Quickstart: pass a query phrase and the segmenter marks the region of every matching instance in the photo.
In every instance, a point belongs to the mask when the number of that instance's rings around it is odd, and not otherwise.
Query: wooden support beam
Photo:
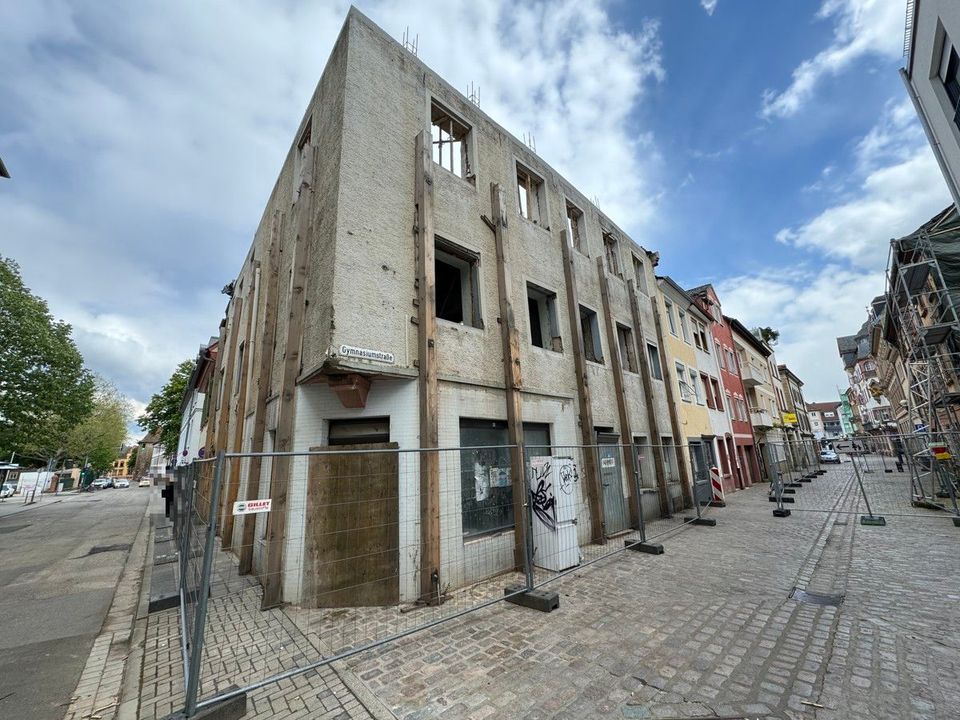
[[[229,376],[229,394],[226,399],[227,417],[226,432],[224,436],[221,449],[225,452],[234,452],[238,450],[236,439],[238,431],[242,433],[243,419],[243,389],[244,371],[242,367],[237,377],[235,367],[239,361],[240,330],[249,324],[243,311],[247,304],[242,296],[235,299],[231,346],[233,355],[231,363],[225,367],[225,377]],[[235,498],[236,494],[235,484],[239,479],[239,463],[234,459],[226,457],[221,481],[220,498],[220,518],[218,524],[222,549],[228,549],[230,542],[230,534],[233,526],[231,497]]]
[[[636,471],[632,449],[632,434],[626,402],[622,362],[619,351],[619,340],[610,302],[608,278],[604,266],[604,257],[596,257],[603,312],[614,377],[614,384],[619,420],[623,471],[635,476]],[[631,502],[628,503],[632,528],[640,528],[640,498],[638,492],[638,485],[635,481],[628,484]]]
[[[683,434],[679,416],[679,407],[676,397],[676,391],[670,378],[669,367],[664,367],[664,381],[668,404],[670,408],[671,427],[675,445],[674,450],[680,481],[684,507],[692,507],[693,503],[692,487],[687,467],[687,461],[683,449],[686,445],[686,439]],[[661,353],[661,361],[669,362],[673,359],[668,357],[659,307],[656,297],[650,297],[651,307],[655,321],[656,333]]]
[[[282,216],[277,213],[274,218],[265,278],[261,277],[261,281],[265,286],[262,326],[263,330],[259,342],[255,343],[256,391],[251,448],[252,453],[262,452],[266,423],[266,400],[269,395],[273,364],[276,332],[279,286],[279,247],[282,234]],[[252,573],[253,546],[255,538],[255,523],[251,517],[245,517],[241,545],[239,549],[239,574],[244,575]],[[262,457],[252,457],[249,464],[246,500],[260,499],[260,480],[262,465]]]
[[[654,468],[659,495],[661,515],[667,517],[673,513],[666,484],[663,453],[661,445],[661,431],[658,423],[650,364],[647,356],[645,336],[638,296],[634,279],[629,279],[627,285],[636,344],[636,349],[646,401],[647,416],[650,439],[650,451],[654,460]],[[665,352],[661,346],[660,352],[661,360],[661,376],[670,377],[663,374],[667,371],[662,365]]]
[[[304,184],[300,189],[300,196],[292,208],[296,218],[295,233],[292,249],[292,271],[288,309],[288,320],[284,342],[284,355],[281,388],[279,393],[275,451],[280,453],[292,451],[296,403],[296,380],[300,372],[302,343],[306,304],[305,289],[309,248],[309,237],[314,204],[314,191],[311,185]],[[277,606],[283,601],[282,597],[289,485],[291,478],[291,456],[279,455],[273,458],[271,465],[270,497],[273,505],[268,515],[265,543],[266,559],[263,580],[262,610]]]
[[[217,413],[216,436],[212,457],[219,451],[228,451],[228,443],[232,402],[232,391],[233,369],[240,325],[241,298],[234,297],[230,300],[223,336],[226,347],[221,357],[222,378],[219,382],[219,407]],[[217,533],[222,533],[224,486],[228,481],[226,472],[221,477],[220,505],[217,509],[218,517]],[[207,498],[211,497],[210,487],[204,487],[203,496]]]
[[[419,403],[420,448],[437,448],[439,443],[438,420],[438,384],[435,340],[436,334],[435,250],[433,216],[434,187],[433,182],[432,142],[430,132],[424,129],[415,139],[415,222],[414,231],[417,260]],[[432,604],[440,602],[440,471],[438,452],[420,452],[420,507],[421,527],[420,600]]]
[[[519,336],[512,303],[513,291],[510,267],[512,261],[504,190],[499,183],[491,183],[491,202],[497,258],[497,275],[498,281],[502,353],[507,411],[509,443],[518,447],[511,454],[511,465],[515,537],[515,565],[523,568],[527,528],[524,509],[526,500],[525,467],[524,459],[519,449],[523,445],[522,381]]]
[[[246,325],[244,339],[244,355],[237,394],[236,423],[233,435],[232,452],[243,452],[243,442],[245,433],[248,390],[255,347],[252,339],[253,321],[258,312],[261,288],[260,263],[257,261],[253,275],[253,286],[248,293],[245,305]],[[224,550],[235,548],[233,537],[235,523],[232,508],[238,497],[241,478],[242,459],[238,458],[228,459],[230,484],[227,489],[222,536],[222,546]],[[250,480],[249,475],[247,481],[249,486]]]
[[[561,246],[563,258],[568,312],[577,379],[579,422],[583,451],[583,467],[591,520],[593,541],[601,544],[606,543],[605,522],[602,504],[592,409],[586,363],[583,350],[583,341],[580,323],[579,302],[574,261],[566,228],[561,233]]]

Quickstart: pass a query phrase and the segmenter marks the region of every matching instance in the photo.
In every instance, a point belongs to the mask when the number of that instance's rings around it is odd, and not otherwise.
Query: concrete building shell
[[[661,370],[671,362],[657,334],[655,255],[643,249],[544,161],[354,8],[350,11],[288,153],[241,270],[228,289],[231,295],[220,333],[215,395],[206,450],[299,451],[329,446],[332,422],[385,418],[389,442],[402,449],[462,446],[467,421],[514,422],[507,407],[515,391],[523,423],[546,427],[551,446],[571,446],[606,438],[642,442],[673,441],[671,410]],[[252,571],[281,570],[285,581],[276,600],[299,601],[303,579],[293,560],[301,555],[306,531],[307,458],[245,460],[227,480],[224,502],[273,494],[285,482],[284,501],[269,517],[226,519],[224,546],[240,547],[253,541]],[[439,557],[444,583],[456,588],[514,567],[514,529],[466,538],[461,521],[461,470],[444,467],[439,474]],[[421,485],[414,480],[425,472],[401,477],[399,520],[401,600],[414,600],[422,593],[431,548],[422,547]],[[423,282],[439,282],[425,259],[435,254],[460,272],[460,321],[424,314],[425,303],[437,302]],[[683,479],[656,456],[651,478],[643,478],[642,513],[657,514],[665,507],[664,492],[680,498]],[[462,136],[460,162],[441,167],[431,149],[431,126],[440,114]],[[600,500],[580,483],[579,542],[601,540],[607,534]],[[530,299],[549,305],[536,334]],[[622,468],[624,494],[633,493],[632,473]],[[517,352],[515,369],[505,369],[505,358]],[[509,334],[519,338],[517,349],[503,344]],[[437,390],[430,406],[432,376]]]

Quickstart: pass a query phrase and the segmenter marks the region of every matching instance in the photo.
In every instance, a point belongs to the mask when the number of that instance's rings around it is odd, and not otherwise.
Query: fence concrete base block
[[[886,524],[885,518],[881,516],[872,516],[864,515],[860,517],[860,521],[861,525],[870,526],[885,526]]]
[[[823,469],[819,469],[821,470],[816,471],[816,475],[822,476],[823,475],[827,473],[827,470]]]
[[[893,470],[891,469],[885,469],[884,472],[887,473],[893,473]]]
[[[788,517],[791,515],[791,511],[789,509],[781,508],[777,508],[773,510],[773,517]]]
[[[801,486],[805,483],[810,483],[812,482],[812,478],[808,477],[805,476],[798,481]]]
[[[707,504],[711,507],[718,507],[722,508],[727,506],[726,505],[725,501],[721,500],[712,500]]]
[[[245,692],[230,699],[210,705],[198,710],[189,720],[239,720],[247,713],[247,694]],[[186,720],[186,714],[182,711],[162,718],[162,720]],[[236,688],[236,685],[226,689],[228,692]]]
[[[717,522],[715,518],[692,517],[684,518],[684,522],[690,524],[711,527],[717,526]]]
[[[782,493],[786,495],[792,495],[796,494],[796,488],[786,487],[782,489]]]
[[[506,601],[515,604],[548,613],[559,608],[559,593],[552,591],[534,590],[526,591],[523,586],[510,586],[505,588],[504,592]]]
[[[655,543],[624,541],[624,545],[626,549],[644,553],[657,555],[664,554],[663,544]]]
[[[951,497],[949,493],[949,492],[940,490],[936,493],[936,497],[939,499],[948,499]]]
[[[785,487],[790,488],[801,488],[803,487],[803,483],[799,481],[793,481],[795,482],[790,482],[785,484]]]
[[[960,527],[960,517],[954,517],[952,520],[954,525],[957,527]]]

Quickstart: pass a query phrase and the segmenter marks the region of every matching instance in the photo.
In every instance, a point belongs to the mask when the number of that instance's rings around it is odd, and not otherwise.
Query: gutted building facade
[[[399,599],[414,600],[438,585],[455,588],[515,567],[521,532],[524,467],[515,455],[491,447],[525,444],[528,455],[566,454],[578,462],[576,533],[581,544],[598,543],[670,508],[668,497],[681,497],[682,474],[659,446],[674,444],[675,428],[665,384],[667,359],[658,333],[656,255],[643,249],[549,165],[355,9],[351,9],[286,158],[243,266],[227,290],[231,297],[219,336],[206,451],[268,452],[340,447],[408,450],[476,447],[484,450],[405,454],[391,477]],[[223,487],[222,508],[239,499],[272,498],[271,513],[233,518],[224,511],[221,542],[240,556],[240,571],[260,574],[266,602],[300,601],[311,581],[309,563],[296,564],[323,540],[308,509],[315,500],[309,457],[278,455],[231,464]],[[479,488],[476,467],[498,468],[498,481]],[[636,458],[633,443],[650,449]]]

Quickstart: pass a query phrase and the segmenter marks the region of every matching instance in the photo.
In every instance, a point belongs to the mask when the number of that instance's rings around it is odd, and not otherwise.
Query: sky
[[[539,153],[643,246],[661,253],[659,271],[686,287],[712,282],[726,311],[749,326],[772,326],[782,333],[776,355],[804,380],[807,401],[830,401],[845,381],[834,337],[857,332],[871,298],[883,292],[889,240],[913,230],[950,203],[948,193],[901,81],[905,1],[897,0],[560,0],[527,2],[448,0],[443,7],[406,0],[357,1],[359,8],[399,41],[406,29],[418,39],[418,56],[457,88],[478,87],[481,108],[514,134],[533,133]],[[220,292],[239,269],[294,134],[350,5],[339,1],[174,0],[159,2],[27,0],[0,3],[0,154],[14,179],[0,181],[0,253],[19,262],[28,287],[48,300],[53,315],[70,323],[88,366],[114,382],[140,410],[182,359],[191,358],[216,330],[227,300]]]

